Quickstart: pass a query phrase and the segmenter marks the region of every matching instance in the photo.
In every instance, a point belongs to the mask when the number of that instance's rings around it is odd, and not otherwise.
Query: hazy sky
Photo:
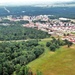
[[[17,4],[21,4],[19,5],[26,4],[27,6],[27,4],[31,5],[29,4],[38,4],[45,3],[49,3],[62,2],[66,2],[75,1],[73,0],[0,0],[0,4],[3,5],[10,4],[8,5],[15,4],[13,5]]]

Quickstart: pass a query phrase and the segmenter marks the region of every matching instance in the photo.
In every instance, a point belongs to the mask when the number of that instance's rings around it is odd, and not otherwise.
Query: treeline
[[[35,20],[32,22],[37,23],[38,22],[43,23],[47,23],[47,21],[39,20]]]
[[[67,40],[62,40],[58,39],[60,38],[56,39],[53,37],[52,36],[52,40],[46,43],[46,47],[49,47],[51,51],[56,51],[59,47],[60,49],[60,45],[61,46],[67,45],[68,47],[72,46],[73,43]]]
[[[22,67],[26,65],[27,64],[40,56],[44,51],[43,45],[42,47],[39,43],[38,45],[38,40],[31,40],[29,41],[23,42],[25,41],[21,42],[4,42],[0,43],[0,75],[11,75],[15,70],[17,73],[17,69],[20,70],[21,68]],[[16,74],[19,75],[27,75],[25,74]],[[18,67],[20,68],[17,68]]]
[[[9,26],[0,26],[0,40],[21,40],[25,39],[23,40],[30,39],[42,39],[47,37],[51,37],[50,36],[47,32],[40,31],[42,30],[38,30],[31,28],[27,28],[23,27],[20,25],[11,25]]]
[[[4,20],[0,21],[0,23],[4,23],[13,24],[26,24],[30,22],[26,20],[15,21],[11,21],[7,19],[2,19]]]

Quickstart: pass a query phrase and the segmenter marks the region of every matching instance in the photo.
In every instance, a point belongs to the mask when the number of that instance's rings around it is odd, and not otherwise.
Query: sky
[[[63,2],[70,2],[75,0],[0,0],[0,5],[28,5],[35,4],[39,4],[44,3],[42,4],[46,3],[50,3]]]

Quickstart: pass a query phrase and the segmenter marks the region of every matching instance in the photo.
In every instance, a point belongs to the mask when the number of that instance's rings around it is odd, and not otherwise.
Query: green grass
[[[55,52],[51,52],[49,49],[49,47],[48,49],[45,45],[47,41],[50,41],[48,40],[43,40],[40,42],[39,43],[44,45],[45,49],[45,51],[40,57],[33,61],[28,64],[27,66],[31,67],[32,70],[35,74],[36,70],[42,71],[40,72],[43,72],[43,75],[75,75],[75,45],[73,45],[73,46],[69,48],[66,46],[64,46],[59,49]]]

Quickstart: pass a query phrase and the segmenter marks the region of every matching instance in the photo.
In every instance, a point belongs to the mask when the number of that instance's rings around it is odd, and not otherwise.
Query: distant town
[[[44,15],[32,16],[21,16],[17,17],[10,15],[11,16],[1,17],[0,18],[0,25],[7,26],[11,24],[9,23],[12,22],[21,22],[19,21],[23,22],[23,21],[27,23],[22,23],[22,26],[25,27],[30,28],[34,28],[38,30],[43,30],[41,31],[49,32],[47,33],[53,36],[57,36],[60,37],[58,36],[62,37],[63,40],[66,39],[74,43],[75,43],[75,20],[74,19],[62,18],[62,17],[58,19],[49,19],[51,18],[49,17],[53,15]],[[11,21],[9,22],[7,21]]]

